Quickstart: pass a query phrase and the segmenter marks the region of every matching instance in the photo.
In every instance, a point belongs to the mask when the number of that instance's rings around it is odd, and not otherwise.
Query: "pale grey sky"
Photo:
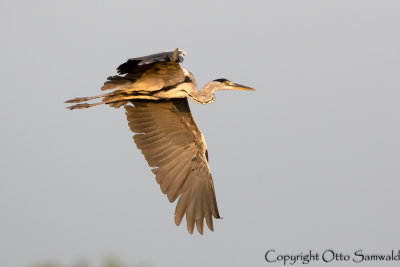
[[[0,2],[0,66],[2,81],[0,145],[0,266],[17,267],[45,259],[53,259],[67,265],[82,257],[94,263],[110,253],[129,263],[147,262],[155,266],[268,266],[263,254],[272,247],[281,253],[300,253],[310,249],[321,251],[330,248],[349,254],[360,248],[367,252],[380,253],[399,248],[400,156],[400,1],[174,1],[4,1]],[[206,139],[220,212],[224,219],[215,221],[215,232],[206,231],[204,236],[188,234],[185,225],[176,228],[173,219],[174,207],[162,193],[141,153],[136,148],[123,111],[104,106],[75,112],[66,110],[63,101],[74,97],[95,95],[107,76],[115,74],[115,68],[127,59],[177,47],[188,51],[183,66],[194,74],[199,85],[222,77],[257,88],[257,92],[218,92],[216,103],[206,106],[190,103],[194,116]],[[373,266],[394,266],[394,262],[379,264]]]

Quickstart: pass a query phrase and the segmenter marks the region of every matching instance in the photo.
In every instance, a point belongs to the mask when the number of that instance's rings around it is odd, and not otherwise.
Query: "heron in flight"
[[[92,97],[77,98],[66,101],[66,103],[79,103],[68,107],[70,109],[81,109],[103,104],[107,104],[116,108],[124,106],[126,111],[129,126],[134,134],[133,138],[138,148],[142,151],[164,194],[166,194],[171,203],[179,197],[175,212],[175,222],[178,227],[186,214],[187,229],[192,235],[195,224],[199,233],[203,235],[203,225],[205,221],[209,229],[213,231],[213,217],[217,219],[221,218],[218,210],[212,177],[209,169],[207,148],[203,135],[193,119],[188,103],[187,98],[201,104],[208,104],[215,101],[215,90],[254,90],[253,88],[232,82],[226,79],[216,79],[206,84],[201,90],[197,90],[197,85],[193,75],[179,65],[183,61],[184,51],[176,49],[147,56],[130,59],[117,68],[118,75],[108,77],[101,90],[111,90],[111,92]],[[102,98],[100,102],[89,104],[85,101]]]

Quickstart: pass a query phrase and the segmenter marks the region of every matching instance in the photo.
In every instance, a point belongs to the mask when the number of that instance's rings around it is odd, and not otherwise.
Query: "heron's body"
[[[77,103],[103,97],[101,102],[91,104],[85,103],[72,105],[69,109],[78,109],[91,107],[96,105],[105,104],[115,107],[125,106],[127,116],[130,128],[135,134],[134,139],[137,146],[141,150],[155,175],[163,193],[167,194],[169,200],[173,202],[179,197],[175,213],[175,221],[178,226],[186,213],[186,218],[188,231],[192,234],[195,224],[200,233],[203,234],[203,225],[204,219],[209,227],[213,231],[213,224],[212,217],[220,218],[217,205],[213,183],[208,163],[207,147],[203,136],[192,117],[187,100],[188,97],[196,103],[207,104],[215,100],[214,91],[219,90],[255,90],[248,87],[233,83],[225,79],[220,79],[209,82],[198,92],[195,79],[192,74],[180,67],[185,52],[176,49],[175,51],[163,52],[149,56],[131,59],[118,67],[119,75],[109,77],[101,90],[113,90],[109,93],[93,97],[76,98],[66,102],[71,103]]]

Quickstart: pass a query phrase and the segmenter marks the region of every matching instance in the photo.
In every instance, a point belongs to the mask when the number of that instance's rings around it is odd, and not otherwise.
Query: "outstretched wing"
[[[142,152],[155,175],[163,193],[167,194],[169,201],[173,202],[179,197],[175,212],[175,223],[179,226],[185,213],[188,232],[193,233],[195,223],[199,233],[203,234],[203,223],[205,219],[209,229],[213,230],[213,218],[220,218],[217,205],[212,177],[208,165],[206,156],[207,150],[204,139],[191,114],[186,98],[157,101],[137,100],[131,101],[135,106],[125,106],[130,128],[135,133],[134,138],[136,145]]]
[[[147,56],[129,59],[128,61],[120,65],[117,69],[119,75],[109,76],[101,89],[104,90],[113,89],[120,90],[125,92],[130,90],[134,91],[144,89],[147,91],[151,91],[160,90],[161,88],[177,84],[183,82],[185,79],[185,73],[178,63],[183,62],[183,56],[187,53],[181,50],[176,49],[173,51],[167,51]]]

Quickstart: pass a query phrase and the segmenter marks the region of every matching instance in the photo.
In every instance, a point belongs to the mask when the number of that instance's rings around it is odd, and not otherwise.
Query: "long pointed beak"
[[[247,86],[235,83],[231,86],[230,85],[230,89],[233,90],[242,90],[255,91],[255,89]]]

